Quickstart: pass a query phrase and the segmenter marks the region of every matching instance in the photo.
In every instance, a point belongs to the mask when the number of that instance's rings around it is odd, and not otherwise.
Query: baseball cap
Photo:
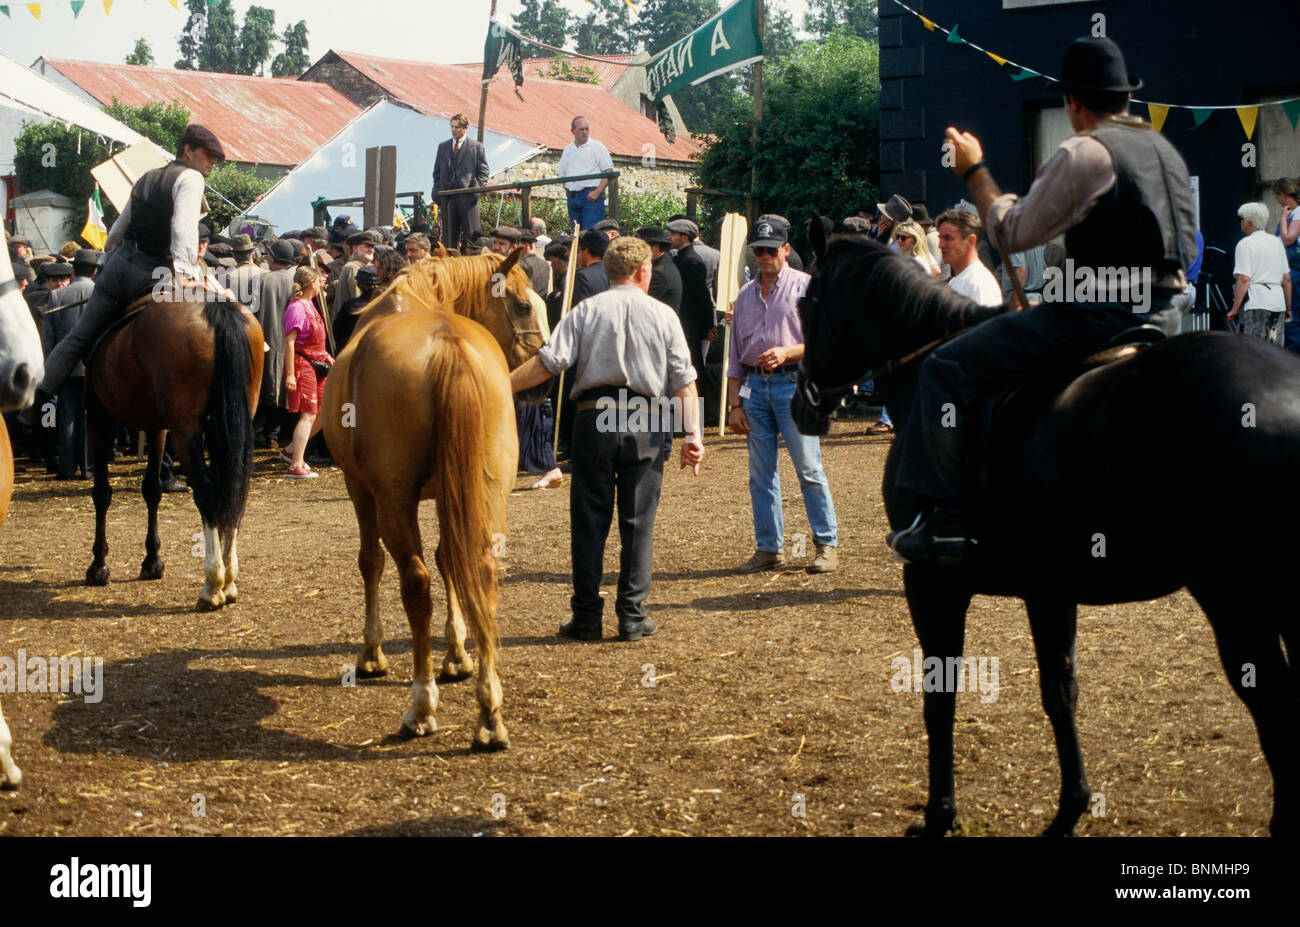
[[[750,237],[750,245],[757,247],[778,247],[788,242],[788,233],[786,228],[783,224],[764,218],[756,222]]]

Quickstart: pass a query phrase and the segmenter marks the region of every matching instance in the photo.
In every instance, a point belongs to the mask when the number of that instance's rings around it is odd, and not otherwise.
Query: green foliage
[[[565,48],[568,41],[569,25],[569,14],[559,0],[522,0],[520,12],[512,17],[513,28],[523,35],[559,48]]]
[[[198,61],[200,41],[207,15],[207,0],[185,0],[189,16],[184,30],[178,38],[178,47],[179,57],[173,66],[177,69],[190,70],[198,70]]]
[[[206,182],[210,192],[207,198],[210,212],[206,222],[214,231],[225,228],[235,216],[247,210],[253,201],[270,189],[275,180],[259,176],[251,169],[244,169],[232,163],[224,162],[217,165],[209,175]],[[213,192],[233,202],[234,206],[222,200]]]
[[[271,67],[273,77],[297,77],[307,70],[311,63],[309,55],[308,30],[305,19],[291,26],[286,26],[281,41],[285,49],[273,59]]]
[[[599,77],[593,68],[583,63],[578,59],[570,59],[557,54],[551,64],[544,70],[540,72],[540,76],[544,78],[591,84],[599,84]]]
[[[645,225],[661,225],[671,215],[685,212],[685,201],[668,195],[632,193],[620,196],[619,222],[630,231]],[[484,196],[480,202],[480,219],[482,228],[486,231],[502,224],[518,227],[520,216],[520,203],[518,197],[508,196],[503,199],[493,196]],[[531,215],[544,219],[547,226],[547,234],[553,237],[568,233],[571,228],[565,198],[546,199],[534,194],[530,203]]]
[[[199,45],[197,62],[199,70],[238,74],[240,52],[235,14],[231,0],[218,0],[207,6],[206,21],[202,40]]]
[[[167,104],[152,102],[139,106],[128,106],[115,97],[111,103],[103,107],[104,112],[155,142],[167,152],[172,153],[177,151],[179,140],[190,121],[190,113],[186,107],[176,102]]]
[[[155,63],[155,59],[148,41],[142,37],[137,39],[134,49],[125,59],[124,63],[128,65],[150,66]]]
[[[803,254],[807,244],[802,225],[814,209],[833,218],[853,213],[859,203],[876,198],[879,177],[877,160],[879,100],[877,43],[836,31],[823,41],[802,43],[794,53],[765,70],[764,110],[757,149],[757,211],[784,214],[792,223],[792,244]],[[718,120],[719,134],[702,156],[699,172],[701,186],[748,191],[754,158],[751,142],[752,112],[742,107],[732,110],[730,123]],[[727,209],[743,208],[743,204],[707,199],[703,205],[706,225]]]
[[[100,143],[92,133],[66,128],[59,121],[47,124],[27,123],[15,138],[15,167],[21,191],[29,193],[47,189],[70,198],[78,208],[66,224],[71,235],[83,227],[86,215],[85,205],[94,188],[94,181],[88,169],[111,156],[107,144]]]
[[[237,44],[237,73],[264,75],[266,62],[271,57],[272,45],[276,41],[275,20],[275,12],[270,9],[254,5],[247,10]]]
[[[606,55],[630,52],[632,25],[627,5],[620,0],[596,0],[596,9],[584,18],[574,16],[570,26],[578,52],[591,55]]]
[[[837,31],[867,39],[875,39],[878,34],[877,0],[810,0],[809,7],[804,19],[804,30],[824,38]]]
[[[619,211],[619,223],[631,232],[640,227],[647,226],[661,226],[669,217],[686,211],[685,199],[663,194],[639,193],[620,194]]]

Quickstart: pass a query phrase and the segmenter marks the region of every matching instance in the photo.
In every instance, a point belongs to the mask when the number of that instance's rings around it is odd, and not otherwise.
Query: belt
[[[798,370],[798,362],[785,364],[770,371],[746,364],[742,364],[742,369],[745,373],[754,374],[758,374],[765,377],[780,374],[794,372]]]
[[[625,386],[607,386],[592,387],[585,390],[577,400],[575,404],[576,411],[591,411],[600,408],[614,408],[627,406],[630,401],[639,399],[647,403],[651,401],[650,397],[638,393]],[[601,404],[600,400],[609,400]]]

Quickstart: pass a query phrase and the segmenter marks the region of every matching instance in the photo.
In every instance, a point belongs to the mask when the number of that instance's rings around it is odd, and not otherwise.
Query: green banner
[[[485,84],[492,79],[502,65],[507,66],[512,73],[517,88],[524,83],[522,67],[522,37],[497,21],[491,20],[485,44],[484,65],[482,80]]]
[[[651,58],[646,65],[648,96],[655,102],[674,92],[760,60],[763,54],[756,0],[737,0],[690,34]]]

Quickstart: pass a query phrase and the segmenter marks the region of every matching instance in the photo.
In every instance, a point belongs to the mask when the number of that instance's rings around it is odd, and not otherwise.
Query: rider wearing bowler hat
[[[1176,334],[1179,312],[1170,303],[1185,286],[1184,270],[1196,254],[1194,209],[1186,164],[1174,147],[1145,121],[1127,114],[1129,94],[1142,84],[1128,73],[1120,48],[1110,39],[1080,38],[1065,53],[1060,87],[1074,133],[1041,168],[1025,197],[1000,193],[976,137],[950,127],[946,133],[954,154],[954,169],[968,184],[991,241],[1005,253],[1023,252],[1064,232],[1067,254],[1074,262],[1076,280],[1087,273],[1099,284],[1076,295],[1069,281],[1058,296],[1028,310],[1000,315],[933,351],[922,364],[912,415],[901,438],[898,485],[922,499],[914,522],[890,535],[889,543],[900,560],[958,566],[969,562],[978,542],[963,516],[973,449],[971,424],[980,396],[1022,382],[1099,348],[1121,331],[1148,322]],[[1150,281],[1140,292],[1099,269],[1135,268]]]
[[[57,345],[46,360],[45,376],[38,391],[46,397],[56,394],[76,366],[83,360],[101,333],[134,301],[149,292],[158,280],[154,269],[166,268],[179,286],[196,285],[206,276],[199,254],[199,230],[206,176],[225,155],[219,140],[208,128],[191,123],[180,138],[175,161],[145,173],[133,185],[129,201],[110,231],[104,247],[109,258],[95,279],[94,288],[79,322]],[[43,400],[40,396],[28,413],[41,407]]]

